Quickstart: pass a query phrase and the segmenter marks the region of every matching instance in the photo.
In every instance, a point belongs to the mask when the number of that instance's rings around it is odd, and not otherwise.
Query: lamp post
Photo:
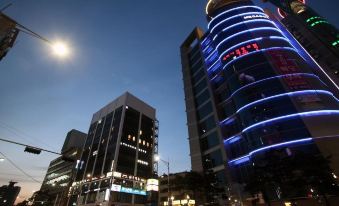
[[[0,32],[6,33],[6,35],[12,35],[9,37],[5,37],[11,40],[6,40],[6,42],[11,42],[5,45],[0,45],[0,56],[3,52],[4,53],[2,56],[3,58],[6,54],[9,48],[13,46],[16,38],[19,32],[19,31],[23,33],[27,34],[35,38],[40,40],[48,45],[51,49],[55,55],[61,58],[65,58],[69,56],[70,54],[70,50],[68,46],[64,42],[60,41],[53,42],[47,39],[26,27],[21,24],[17,22],[13,19],[6,15],[2,12],[4,10],[12,4],[7,5],[7,6],[0,10],[0,23],[2,26],[4,25],[12,29],[8,31],[1,31],[0,29]],[[11,33],[15,30],[16,31],[15,35]],[[5,48],[6,51],[1,51]],[[0,39],[1,42],[4,39]]]
[[[170,172],[169,174],[170,170],[169,161],[164,161],[166,160],[161,159],[159,155],[155,155],[154,159],[156,159],[154,160],[158,162],[160,161],[164,163],[167,167],[167,178],[168,194],[168,206],[171,206],[172,204],[172,197],[170,195]]]

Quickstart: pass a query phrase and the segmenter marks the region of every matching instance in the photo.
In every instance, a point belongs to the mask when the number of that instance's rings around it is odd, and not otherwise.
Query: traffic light
[[[36,154],[37,154],[37,155],[41,153],[41,150],[37,148],[26,146],[25,150],[23,151],[26,152]]]

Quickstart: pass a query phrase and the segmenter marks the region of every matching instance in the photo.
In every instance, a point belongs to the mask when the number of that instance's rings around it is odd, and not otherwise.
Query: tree
[[[332,172],[329,166],[330,160],[329,162],[330,157],[324,157],[319,153],[305,153],[301,151],[292,151],[289,149],[281,149],[277,150],[272,150],[267,152],[260,157],[254,160],[252,170],[245,189],[252,194],[262,193],[265,200],[269,206],[272,194],[268,194],[274,187],[276,192],[279,187],[279,199],[291,199],[297,197],[307,197],[307,194],[311,191],[317,191],[323,198],[327,206],[330,206],[327,196],[330,195],[337,195],[339,190],[332,175]]]

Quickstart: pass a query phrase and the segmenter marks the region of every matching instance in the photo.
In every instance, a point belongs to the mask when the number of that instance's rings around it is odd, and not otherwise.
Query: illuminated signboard
[[[148,179],[147,182],[146,187],[146,191],[158,191],[159,189],[159,181],[156,179]]]
[[[116,177],[121,178],[122,174],[118,172],[113,172],[113,176]]]
[[[242,17],[245,19],[253,19],[256,18],[254,19],[260,18],[264,18],[268,19],[268,16],[266,15],[249,15]]]
[[[270,56],[272,61],[270,62],[274,64],[274,68],[276,68],[280,74],[301,73],[299,72],[301,72],[295,61],[295,60],[285,53],[278,50],[270,50],[267,52]]]
[[[121,185],[112,184],[111,189],[113,191],[115,191],[120,192],[121,190]]]
[[[142,195],[146,195],[146,191],[132,188],[121,187],[121,192],[132,194]]]
[[[123,187],[120,185],[112,184],[111,189],[111,191],[120,192],[132,194],[142,195],[146,195],[146,191],[132,188]]]
[[[222,57],[223,63],[225,64],[238,57],[240,57],[254,51],[259,51],[259,47],[257,43],[252,43],[234,50],[230,52]]]

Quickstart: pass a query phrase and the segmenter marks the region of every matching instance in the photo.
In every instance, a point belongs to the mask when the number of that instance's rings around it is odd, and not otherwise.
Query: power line
[[[26,176],[33,180],[33,181],[41,184],[43,182],[41,182],[33,177],[27,173],[17,165],[4,154],[1,152],[0,153],[1,155],[5,157],[6,160],[8,160],[8,162],[14,166],[14,167],[20,171]]]
[[[0,127],[2,127],[12,133],[19,138],[29,142],[30,144],[34,144],[37,142],[32,141],[32,139],[39,142],[43,145],[54,150],[58,150],[53,146],[52,146],[43,140],[36,137],[32,136],[25,132],[21,130],[0,120]]]

